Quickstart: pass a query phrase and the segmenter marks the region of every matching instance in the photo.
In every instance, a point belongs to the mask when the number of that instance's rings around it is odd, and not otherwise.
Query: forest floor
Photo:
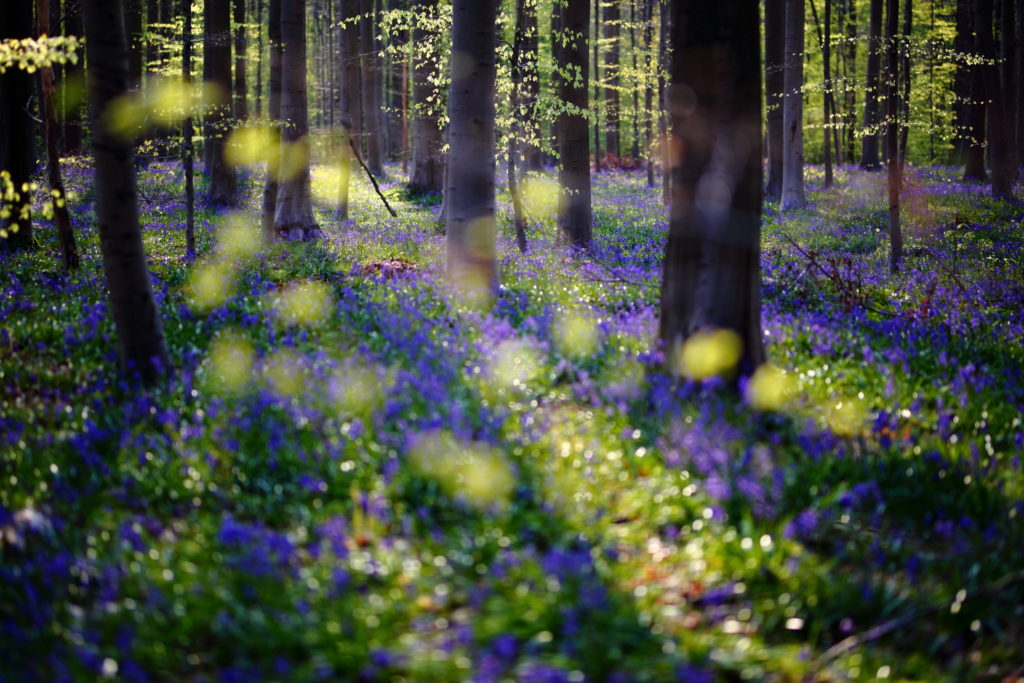
[[[1024,219],[1019,208],[990,200],[987,186],[960,184],[951,169],[912,169],[906,193],[908,252],[903,274],[888,275],[883,177],[841,168],[837,187],[823,192],[811,168],[811,208],[781,217],[767,206],[763,242],[763,320],[770,363],[736,400],[712,382],[676,381],[653,352],[666,212],[640,173],[595,175],[595,249],[583,259],[554,246],[552,179],[528,186],[531,252],[517,254],[504,200],[499,239],[501,290],[495,302],[475,301],[444,285],[437,205],[404,197],[399,179],[383,186],[400,215],[391,220],[366,184],[355,184],[350,221],[332,219],[329,171],[314,175],[324,240],[314,245],[280,245],[258,252],[254,217],[199,212],[200,261],[185,260],[180,168],[154,163],[139,172],[145,244],[175,370],[170,386],[146,393],[119,380],[93,216],[91,171],[73,163],[67,171],[83,268],[69,277],[60,271],[53,229],[40,221],[41,250],[0,260],[0,680],[334,681],[1009,680],[1024,676]],[[722,355],[711,337],[692,349],[694,362],[714,365]],[[249,206],[257,206],[260,178],[248,178]]]

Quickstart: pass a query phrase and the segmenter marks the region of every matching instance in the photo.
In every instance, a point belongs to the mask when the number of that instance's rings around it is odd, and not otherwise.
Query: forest
[[[1013,0],[5,0],[0,7],[0,683],[85,681],[510,683],[786,681],[1024,681],[1024,3]]]

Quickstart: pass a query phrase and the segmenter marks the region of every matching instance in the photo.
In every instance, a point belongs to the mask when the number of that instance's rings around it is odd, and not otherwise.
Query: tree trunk
[[[785,0],[765,0],[765,84],[768,161],[768,175],[766,194],[769,199],[776,200],[780,199],[782,194],[784,124],[783,120],[784,66],[786,57],[785,40],[785,22],[786,4]]]
[[[466,55],[463,60],[453,59],[449,103],[449,165],[445,192],[446,220],[447,271],[450,279],[481,291],[493,290],[497,283],[495,244],[496,234],[495,211],[495,105],[497,0],[453,0],[452,55]]]
[[[527,24],[525,0],[517,0],[515,7],[515,23],[513,45],[510,63],[511,83],[511,114],[510,133],[508,137],[508,189],[512,200],[513,216],[517,245],[521,253],[526,254],[528,246],[525,229],[526,225],[516,168],[519,140],[523,133],[523,114],[520,104],[520,94],[523,89],[524,71],[522,52],[526,39]]]
[[[247,54],[246,18],[246,0],[233,0],[234,26],[234,68],[233,117],[239,122],[243,121],[248,117],[246,64]]]
[[[143,68],[143,39],[142,0],[125,0],[125,24],[128,42],[128,57],[129,63],[128,70],[128,82],[130,91],[139,91],[141,87]]]
[[[847,162],[852,163],[856,156],[856,134],[857,122],[856,107],[857,103],[856,98],[857,89],[849,83],[857,69],[857,55],[858,31],[855,0],[842,0],[843,14],[842,22],[845,32],[845,48],[842,52],[844,59],[844,84],[843,89],[845,106],[844,111],[845,155]]]
[[[138,218],[137,195],[132,142],[108,130],[105,115],[111,103],[128,91],[128,63],[121,0],[83,0],[95,175],[97,222],[110,305],[120,344],[121,365],[127,373],[138,372],[145,382],[154,382],[162,375],[170,371],[170,362],[150,281]]]
[[[196,254],[194,219],[195,192],[194,187],[193,119],[190,111],[182,123],[182,146],[181,150],[185,180],[186,220],[186,256],[193,259]],[[182,72],[183,82],[190,87],[192,82],[192,52],[193,48],[192,11],[192,0],[181,0],[181,11],[184,19],[183,28],[182,51]]]
[[[668,2],[661,1],[660,6],[659,67],[659,102],[663,111],[658,114],[659,122],[662,183],[662,195],[663,203],[666,207],[670,206],[672,199],[672,169],[673,165],[670,149],[670,139],[668,126],[668,92],[663,74],[670,69],[669,60],[669,35],[671,31],[672,16]]]
[[[374,0],[360,0],[360,14],[359,29],[361,60],[361,82],[363,125],[363,132],[366,142],[366,162],[371,172],[376,175],[383,175],[383,164],[381,130],[381,84],[380,55],[375,49],[374,32],[375,28],[374,11]]]
[[[444,159],[442,153],[443,141],[437,113],[437,95],[434,83],[437,81],[438,63],[439,56],[432,51],[425,53],[423,46],[434,43],[434,38],[424,26],[433,23],[421,20],[414,23],[413,44],[420,49],[414,60],[413,103],[414,122],[413,127],[413,170],[408,189],[414,193],[442,193],[444,183]],[[414,6],[417,12],[432,18],[436,16],[438,4],[437,0],[415,0]]]
[[[543,170],[543,161],[540,143],[542,134],[538,113],[538,104],[540,100],[541,83],[539,65],[539,41],[538,8],[536,3],[527,3],[525,8],[524,40],[520,56],[523,72],[522,104],[527,118],[522,122],[530,142],[521,146],[523,158],[523,172]]]
[[[607,154],[611,157],[610,163],[614,163],[620,155],[620,96],[619,92],[620,82],[620,48],[619,50],[621,15],[620,0],[606,0],[603,22],[604,37],[608,46],[604,56],[604,71],[605,131],[605,145]]]
[[[1013,147],[1010,132],[1015,125],[1009,114],[1009,99],[1003,87],[998,60],[999,56],[993,35],[993,22],[997,15],[993,0],[975,0],[975,29],[977,40],[977,53],[987,61],[980,68],[985,97],[988,102],[988,118],[993,196],[1006,199],[1012,198],[1012,189],[1015,173],[1016,151]]]
[[[586,113],[589,109],[588,94],[589,73],[587,42],[590,7],[589,0],[567,0],[563,9],[562,26],[566,43],[559,50],[561,60],[558,81],[559,97],[583,114],[563,114],[560,120],[560,139],[561,163],[559,177],[562,193],[559,227],[563,236],[575,247],[588,249],[592,238],[592,226],[588,128]],[[578,74],[576,79],[566,79],[565,73]]]
[[[880,165],[877,129],[879,125],[879,75],[881,59],[882,0],[870,0],[870,10],[866,85],[865,87],[864,124],[860,167],[866,170],[880,170]]]
[[[564,63],[564,59],[562,55],[561,37],[563,29],[563,21],[564,7],[556,2],[552,7],[550,26],[551,61],[555,68]],[[550,143],[553,153],[549,158],[552,165],[560,164],[561,154],[560,136],[561,132],[561,121],[562,115],[558,113],[551,124],[550,135]],[[558,74],[553,71],[552,76],[554,86],[557,93],[558,83],[560,82]]]
[[[25,70],[13,67],[0,74],[0,172],[8,172],[9,180],[0,175],[0,245],[10,249],[31,248],[34,244],[32,230],[32,200],[29,184],[36,164],[34,144],[34,121],[29,109],[33,95],[33,77]],[[33,36],[32,2],[18,0],[0,12],[0,39],[26,39]],[[11,201],[3,199],[9,189]]]
[[[231,3],[225,0],[221,2],[206,2],[206,25],[204,29],[204,66],[207,70],[207,80],[216,86],[222,99],[208,108],[206,116],[207,173],[210,179],[207,197],[209,203],[216,206],[234,206],[238,201],[235,169],[225,160],[224,154],[230,121],[232,84],[231,69],[231,59],[232,43],[230,26],[231,22]]]
[[[1000,91],[1003,97],[1003,120],[1005,128],[1004,139],[1006,143],[1006,149],[995,156],[1003,165],[1002,173],[1006,176],[1007,187],[1012,195],[1012,185],[1017,181],[1020,161],[1018,135],[1019,117],[1022,113],[1017,110],[1017,91],[1021,86],[1020,81],[1024,76],[1024,72],[1017,71],[1017,54],[1016,17],[1017,13],[1024,13],[1024,7],[1020,6],[1019,0],[999,0],[1000,10]]]
[[[783,115],[784,123],[784,150],[783,183],[780,207],[782,211],[801,208],[806,204],[804,189],[803,172],[804,155],[803,150],[803,92],[804,30],[804,0],[786,0],[786,22]]]
[[[593,107],[591,113],[593,120],[594,144],[594,169],[596,173],[602,172],[602,160],[600,114],[599,107],[601,100],[600,73],[601,75],[599,46],[601,31],[600,27],[601,5],[601,0],[594,0],[593,9],[593,26],[592,69],[594,90],[593,95]]]
[[[76,269],[80,264],[66,202],[66,195],[60,167],[60,127],[56,106],[54,74],[50,67],[44,66],[39,69],[41,100],[41,111],[43,119],[46,150],[48,179],[51,191],[55,196],[50,197],[65,269],[69,271]],[[36,8],[38,35],[51,35],[50,22],[50,9],[48,0],[36,0]]]
[[[957,60],[953,88],[954,137],[951,161],[956,165],[963,165],[967,162],[968,151],[973,133],[970,124],[972,74],[974,70],[964,58]],[[970,0],[956,0],[955,20],[956,24],[956,35],[954,41],[954,50],[959,55],[967,55],[973,51],[974,43],[972,36],[973,20]]]
[[[901,111],[901,70],[899,60],[897,28],[898,20],[899,0],[887,0],[886,15],[886,137],[888,176],[889,232],[890,242],[890,271],[894,273],[898,272],[902,258],[903,242],[900,218],[900,194],[902,182],[903,159],[899,148]]]
[[[82,154],[83,134],[82,120],[84,99],[76,96],[65,96],[64,100],[66,108],[64,119],[63,149],[65,154],[69,156],[78,156]],[[80,3],[69,3],[66,9],[65,35],[71,35],[79,37],[84,36],[84,30]],[[64,65],[64,86],[66,94],[70,88],[85,88],[85,80],[83,59],[79,59],[77,63]]]
[[[268,37],[269,59],[268,96],[268,117],[272,126],[272,142],[268,159],[267,175],[264,187],[262,207],[262,228],[264,242],[271,242],[275,239],[274,220],[276,212],[278,188],[278,173],[280,160],[282,68],[283,47],[281,29],[281,0],[269,0],[268,9]]]
[[[640,138],[640,129],[639,118],[640,114],[639,95],[637,84],[638,67],[637,27],[636,5],[638,0],[629,0],[630,17],[629,22],[629,33],[631,65],[634,80],[630,87],[632,102],[632,143],[631,158],[635,161],[640,158],[639,144]]]
[[[660,116],[660,112],[655,111],[653,99],[654,87],[645,87],[646,137],[645,143],[646,147],[647,187],[652,189],[655,185],[654,170],[655,166],[654,149],[654,134],[655,116]],[[653,26],[654,18],[654,0],[643,0],[643,23],[645,27],[644,41],[649,53],[644,59],[649,71],[656,67],[657,61],[651,53],[656,54],[655,50]]]
[[[682,344],[696,332],[712,329],[732,329],[743,343],[739,371],[749,373],[765,360],[760,325],[760,222],[762,189],[761,122],[761,68],[758,50],[750,48],[759,44],[758,0],[720,0],[712,4],[701,0],[680,0],[674,4],[672,81],[676,95],[670,108],[673,132],[680,140],[680,157],[674,169],[672,211],[664,268],[659,333],[670,369],[678,370],[677,357]]]
[[[824,35],[822,40],[824,89],[823,98],[823,128],[825,172],[824,187],[829,188],[833,182],[832,151],[831,142],[834,131],[833,126],[835,122],[832,116],[832,83],[830,69],[831,45],[831,0],[824,0]]]
[[[281,64],[282,83],[281,88],[282,148],[288,147],[288,157],[304,160],[297,168],[290,168],[280,175],[274,222],[275,232],[278,238],[290,241],[310,241],[319,238],[319,228],[313,215],[308,161],[310,148],[307,91],[306,0],[281,0],[281,34],[284,47]]]

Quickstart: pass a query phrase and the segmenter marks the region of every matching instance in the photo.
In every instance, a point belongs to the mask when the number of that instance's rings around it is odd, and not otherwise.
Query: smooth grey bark
[[[209,177],[207,200],[210,204],[218,206],[234,206],[238,201],[237,183],[235,169],[227,161],[224,156],[230,123],[232,84],[231,63],[232,42],[231,29],[231,6],[228,0],[206,3],[206,25],[204,29],[204,66],[207,80],[218,87],[222,100],[208,108],[205,121],[207,173]]]
[[[69,271],[79,268],[79,258],[66,201],[66,194],[62,177],[60,161],[60,123],[58,119],[53,68],[47,66],[39,68],[41,101],[40,106],[44,127],[48,181],[52,192],[56,193],[51,202],[65,269]],[[52,35],[50,28],[50,8],[48,0],[36,0],[38,35]]]
[[[559,148],[561,155],[559,178],[562,194],[558,223],[562,236],[577,248],[589,248],[592,237],[592,218],[589,153],[589,129],[586,114],[589,108],[588,95],[589,72],[587,42],[590,7],[589,0],[566,0],[562,9],[561,25],[564,43],[559,50],[559,67],[558,90],[560,98],[581,112],[581,114],[563,114],[559,122]]]
[[[153,382],[171,370],[160,320],[152,290],[138,219],[137,194],[132,141],[108,131],[105,114],[110,104],[128,91],[128,63],[121,0],[83,0],[85,24],[90,113],[93,133],[97,223],[110,304],[119,341],[122,366],[127,373],[138,372],[144,381]]]
[[[604,58],[605,141],[606,153],[615,158],[620,157],[620,136],[621,132],[620,113],[620,53],[621,15],[620,0],[607,0],[602,23],[603,33],[607,47]]]
[[[359,41],[361,57],[362,130],[366,145],[366,164],[374,175],[383,175],[383,148],[381,118],[381,78],[380,56],[375,47],[374,35],[375,25],[374,0],[360,0]]]
[[[497,0],[453,0],[451,78],[449,101],[449,154],[445,196],[447,271],[451,279],[478,287],[495,287],[497,282],[495,241],[496,237],[495,207],[495,105]]]
[[[308,160],[310,151],[307,88],[306,3],[302,0],[281,0],[281,32],[283,47],[281,66],[282,83],[281,90],[282,148],[287,144],[291,149],[288,155],[306,160],[299,167],[288,169],[288,173],[279,177],[274,223],[277,238],[292,241],[311,241],[317,239],[320,231],[313,214]]]
[[[234,43],[233,116],[238,121],[244,121],[248,115],[247,97],[248,99],[246,70],[247,58],[246,13],[246,6],[247,0],[233,0]]]
[[[185,180],[186,218],[186,255],[190,258],[195,257],[196,253],[194,222],[194,207],[195,201],[194,178],[193,121],[191,113],[183,119],[182,130],[182,143],[181,150]],[[192,20],[192,5],[191,0],[181,0],[181,10],[183,17],[182,62],[182,77],[185,84],[192,84],[192,53],[193,49]]]
[[[413,72],[413,110],[412,173],[408,187],[412,193],[442,193],[444,185],[444,158],[442,153],[443,139],[436,112],[436,98],[435,85],[440,56],[432,52],[428,54],[420,54],[415,57]],[[414,49],[432,42],[433,38],[421,22],[416,22],[413,32]],[[414,7],[417,12],[429,16],[435,16],[438,5],[437,0],[415,0]]]
[[[673,134],[680,139],[680,156],[674,168],[670,227],[663,274],[659,334],[671,370],[678,348],[696,332],[709,329],[733,330],[743,343],[739,372],[749,373],[765,360],[760,322],[760,226],[762,191],[761,69],[759,50],[750,48],[759,44],[758,0],[720,0],[711,4],[702,0],[680,0],[674,3],[670,110]]]
[[[886,150],[888,174],[888,198],[890,250],[890,270],[893,274],[899,271],[903,253],[903,241],[900,214],[900,195],[902,184],[903,158],[900,148],[901,96],[902,71],[899,58],[897,29],[898,21],[899,0],[887,0],[886,15],[886,127]]]
[[[782,191],[784,126],[782,101],[785,88],[784,79],[785,49],[785,17],[786,7],[785,0],[765,0],[764,30],[765,34],[765,84],[767,143],[768,160],[766,194],[769,199],[780,200]]]
[[[270,242],[275,239],[274,222],[276,211],[278,188],[278,174],[280,155],[280,136],[282,73],[281,69],[283,50],[281,31],[281,0],[269,0],[268,9],[268,32],[269,64],[268,87],[268,114],[272,127],[272,142],[268,157],[267,174],[263,192],[262,211],[262,229],[264,242]]]
[[[878,131],[879,121],[879,77],[881,61],[882,0],[870,0],[868,48],[864,112],[864,135],[862,139],[862,145],[860,167],[866,170],[880,170]]]
[[[34,121],[28,110],[33,93],[33,78],[27,71],[14,67],[0,74],[0,171],[7,171],[14,188],[15,199],[4,207],[10,212],[9,217],[0,221],[0,228],[7,232],[7,238],[0,237],[0,246],[9,249],[29,248],[33,246],[32,223],[32,193],[26,188],[35,166]],[[34,36],[32,2],[20,0],[0,11],[0,39],[24,39]],[[0,197],[6,188],[0,186]]]
[[[786,0],[786,22],[783,115],[784,139],[783,178],[780,210],[785,211],[804,207],[806,203],[803,178],[804,155],[803,150],[803,95],[804,27],[805,21],[804,0]]]

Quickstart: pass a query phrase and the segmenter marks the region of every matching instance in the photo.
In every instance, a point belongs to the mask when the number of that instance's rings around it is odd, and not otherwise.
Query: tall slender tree
[[[248,47],[246,17],[246,8],[247,0],[232,0],[233,6],[234,54],[233,101],[233,117],[239,121],[244,121],[248,117],[247,66],[247,53]]]
[[[600,110],[600,104],[602,100],[601,86],[600,49],[599,51],[601,27],[600,21],[601,15],[601,0],[594,0],[593,5],[592,59],[591,70],[593,85],[593,95],[591,115],[593,120],[594,146],[594,169],[596,173],[602,172],[602,162]]]
[[[604,71],[605,133],[605,145],[607,153],[616,158],[620,156],[620,139],[621,133],[620,110],[620,53],[621,13],[620,0],[606,0],[602,25],[606,48],[603,67]]]
[[[867,67],[865,87],[864,123],[860,167],[867,170],[880,170],[878,134],[879,120],[879,85],[880,79],[882,15],[883,7],[882,0],[870,0]]]
[[[371,172],[378,175],[383,173],[383,147],[381,117],[382,87],[381,78],[380,55],[375,45],[375,21],[374,0],[360,0],[359,36],[360,40],[362,112],[362,121],[366,147],[366,162]]]
[[[885,37],[886,93],[886,149],[888,176],[888,193],[890,252],[890,270],[894,273],[898,272],[902,260],[903,244],[901,221],[900,195],[902,184],[903,161],[900,149],[901,107],[901,68],[899,54],[899,37],[897,31],[898,22],[899,0],[887,0]]]
[[[309,159],[310,151],[307,88],[306,3],[302,0],[281,0],[281,32],[283,51],[281,64],[282,84],[281,88],[282,148],[287,145],[289,160],[299,160],[279,169],[279,180],[274,222],[277,238],[293,241],[310,241],[319,238],[319,227],[313,215],[310,182]]]
[[[181,150],[185,181],[186,219],[186,255],[190,258],[196,256],[194,208],[195,198],[194,173],[193,117],[190,110],[182,122],[182,141]],[[187,87],[191,87],[192,79],[192,54],[193,50],[192,9],[192,0],[181,0],[181,10],[183,18],[182,55],[182,78]]]
[[[442,153],[443,141],[436,109],[437,94],[435,90],[440,55],[428,47],[434,44],[436,36],[432,36],[427,27],[435,24],[427,19],[436,17],[438,0],[414,0],[414,10],[423,17],[414,24],[413,35],[414,54],[413,103],[413,142],[412,146],[413,168],[408,188],[415,193],[442,193],[444,181],[444,158]]]
[[[281,0],[268,0],[268,34],[269,62],[268,89],[268,116],[271,122],[271,142],[269,149],[266,180],[264,186],[262,206],[262,228],[264,241],[269,242],[275,239],[274,221],[276,212],[278,188],[278,175],[280,164],[282,71],[283,47],[281,28]]]
[[[65,269],[70,271],[79,267],[79,259],[66,202],[66,195],[60,165],[60,124],[57,112],[54,75],[51,67],[43,66],[40,70],[41,113],[43,114],[44,136],[46,150],[48,179],[52,195],[51,202]],[[36,0],[36,7],[38,35],[51,35],[50,26],[50,9],[48,0]]]
[[[786,0],[786,23],[783,112],[784,126],[784,159],[782,193],[780,207],[783,211],[804,207],[806,203],[803,176],[804,155],[803,150],[803,84],[805,0]]]
[[[84,94],[85,81],[84,70],[84,61],[80,59],[74,64],[64,65],[64,83],[63,152],[69,156],[77,156],[82,153],[83,135],[82,119],[84,98],[79,93]],[[68,2],[64,9],[65,23],[65,35],[83,37],[84,29],[80,2]]]
[[[981,67],[984,91],[988,106],[988,118],[992,190],[993,196],[1006,199],[1013,198],[1012,188],[1016,175],[1016,151],[1014,147],[1012,132],[1016,125],[1012,118],[1012,100],[1005,88],[1005,81],[1001,76],[1001,69],[1013,68],[1012,64],[1007,65],[1006,60],[1001,58],[993,33],[994,22],[1000,15],[993,0],[975,0],[975,28],[977,39],[977,53],[987,61]]]
[[[0,245],[12,249],[21,249],[33,246],[32,219],[32,199],[30,189],[31,175],[35,166],[34,131],[34,119],[30,112],[29,105],[33,94],[32,77],[25,69],[9,68],[0,75],[0,171],[9,174],[10,189],[0,179]],[[33,35],[32,3],[20,0],[0,10],[0,39],[27,39]]]
[[[765,0],[764,19],[765,45],[765,83],[768,166],[766,194],[769,199],[781,199],[784,155],[784,132],[783,109],[785,51],[785,22],[786,4],[785,0]]]
[[[526,118],[522,123],[529,141],[521,146],[524,171],[537,171],[543,168],[542,150],[540,144],[542,132],[538,113],[541,91],[541,76],[539,66],[539,33],[537,0],[526,0],[524,7],[524,36],[520,59],[522,71],[522,103]]]
[[[128,79],[130,90],[137,91],[141,90],[144,57],[143,11],[142,0],[124,0],[125,25],[128,43],[129,74]]]
[[[494,288],[497,281],[495,245],[496,235],[495,210],[495,107],[497,0],[453,0],[451,81],[449,99],[449,163],[445,190],[446,223],[447,273],[455,280],[474,287]]]
[[[672,369],[682,344],[695,333],[709,328],[735,331],[742,343],[740,370],[748,372],[763,362],[764,354],[760,322],[760,221],[762,194],[761,117],[761,68],[758,50],[749,47],[759,45],[758,0],[676,0],[672,25],[673,58],[670,109],[673,133],[681,142],[678,162],[674,168],[671,218],[663,273],[659,336]]]
[[[137,193],[132,141],[111,131],[106,113],[111,103],[128,92],[129,80],[128,59],[121,0],[83,0],[95,177],[97,223],[110,304],[119,342],[122,367],[130,373],[137,372],[145,382],[154,382],[171,369],[161,323],[152,290],[138,219]]]
[[[590,0],[563,0],[556,11],[561,11],[562,45],[559,50],[558,90],[560,98],[572,107],[574,111],[562,115],[559,122],[559,147],[561,158],[559,177],[562,193],[561,206],[558,223],[561,233],[574,247],[588,248],[592,238],[592,221],[588,128],[586,113],[589,109],[587,84],[589,79],[587,40],[589,23]]]
[[[209,177],[207,199],[210,204],[221,206],[234,206],[237,202],[237,181],[234,167],[227,162],[224,155],[230,121],[232,85],[231,64],[232,38],[230,27],[231,21],[231,6],[228,0],[205,3],[204,52],[204,67],[206,79],[216,86],[221,100],[208,108],[205,122],[206,134],[206,172]]]

